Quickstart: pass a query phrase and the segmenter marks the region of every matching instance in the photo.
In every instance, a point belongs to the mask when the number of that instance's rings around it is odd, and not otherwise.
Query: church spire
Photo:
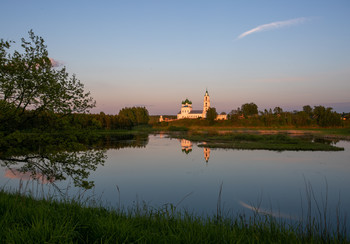
[[[208,109],[209,109],[210,105],[210,99],[209,94],[206,88],[206,92],[204,96],[203,109],[203,118],[206,118],[206,114]]]

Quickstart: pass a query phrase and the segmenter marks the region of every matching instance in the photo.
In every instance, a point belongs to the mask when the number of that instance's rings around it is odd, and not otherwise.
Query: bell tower
[[[210,105],[210,99],[208,91],[206,90],[204,97],[203,108],[203,116],[205,119],[207,111],[209,109]]]

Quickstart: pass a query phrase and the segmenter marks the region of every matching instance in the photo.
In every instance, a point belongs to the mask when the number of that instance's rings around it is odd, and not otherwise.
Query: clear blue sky
[[[151,114],[175,114],[179,111],[182,99],[189,98],[193,103],[194,109],[201,109],[204,94],[207,87],[211,98],[212,104],[220,112],[229,112],[247,102],[255,102],[261,110],[278,106],[286,110],[301,109],[305,104],[331,106],[340,112],[350,110],[350,1],[293,0],[289,1],[259,1],[239,0],[235,1],[175,0],[159,0],[87,1],[1,0],[0,39],[20,41],[21,37],[28,37],[28,30],[33,29],[36,34],[44,38],[48,46],[49,56],[63,63],[69,73],[76,74],[97,101],[97,107],[92,111],[116,114],[123,106],[146,106]]]

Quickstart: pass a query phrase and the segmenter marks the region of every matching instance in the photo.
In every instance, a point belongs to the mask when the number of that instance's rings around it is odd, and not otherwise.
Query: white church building
[[[184,119],[188,118],[189,119],[206,118],[207,111],[210,107],[210,97],[208,92],[207,89],[204,96],[203,105],[203,110],[193,110],[192,107],[192,103],[191,101],[187,99],[184,101],[182,101],[182,104],[180,112],[177,115],[177,119]],[[218,115],[216,119],[217,120],[225,120],[227,119],[227,115],[225,114],[223,115]]]

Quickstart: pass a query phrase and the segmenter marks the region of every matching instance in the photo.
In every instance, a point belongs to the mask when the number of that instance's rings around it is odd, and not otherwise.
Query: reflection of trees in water
[[[94,182],[88,179],[91,172],[96,170],[99,165],[103,165],[106,157],[105,153],[106,149],[118,149],[126,147],[145,147],[148,142],[148,135],[108,135],[99,137],[89,138],[82,143],[75,140],[77,138],[67,138],[63,141],[62,138],[56,138],[52,140],[47,138],[43,141],[38,140],[34,146],[31,140],[9,144],[7,148],[1,147],[2,151],[0,154],[0,163],[2,167],[7,167],[5,177],[10,178],[18,178],[24,180],[36,180],[40,183],[49,183],[55,186],[55,182],[61,181],[70,178],[74,181],[74,185],[88,189],[94,186]]]
[[[42,183],[50,183],[55,184],[55,182],[65,180],[70,177],[76,186],[82,187],[87,189],[92,187],[94,185],[93,181],[87,181],[91,171],[95,171],[98,165],[103,165],[105,158],[104,150],[88,150],[86,151],[58,152],[33,154],[22,156],[10,156],[6,158],[1,158],[1,166],[7,167],[11,174],[7,171],[8,178],[32,179],[37,180]]]
[[[149,137],[148,134],[139,134],[135,135],[131,134],[124,134],[118,135],[120,134],[116,135],[106,135],[98,137],[91,145],[93,148],[114,149],[119,149],[128,147],[137,148],[145,148],[149,141]]]
[[[303,135],[305,136],[300,136],[298,137],[306,141],[312,142],[325,144],[330,145],[336,145],[341,140],[333,138],[328,138],[322,137],[311,135]]]

